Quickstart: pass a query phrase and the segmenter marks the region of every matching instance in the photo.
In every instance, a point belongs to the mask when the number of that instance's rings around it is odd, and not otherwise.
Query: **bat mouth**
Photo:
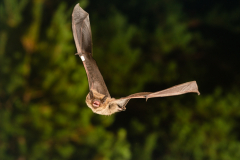
[[[99,107],[100,106],[100,102],[96,100],[93,102],[93,106],[95,107]]]

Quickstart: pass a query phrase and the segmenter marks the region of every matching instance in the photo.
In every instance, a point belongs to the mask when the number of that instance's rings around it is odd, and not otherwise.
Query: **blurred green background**
[[[131,0],[127,1],[117,0],[67,0],[1,0],[0,5],[0,160],[62,160],[66,159],[99,160],[232,160],[240,159],[240,46],[240,1],[236,0],[140,0]],[[74,55],[76,51],[71,28],[71,15],[74,5],[80,2],[82,8],[90,14],[90,18],[93,37],[93,54],[112,96],[118,98],[137,92],[146,91],[156,91],[189,81],[196,80],[199,86],[200,96],[196,94],[189,94],[173,97],[150,99],[146,103],[144,99],[135,99],[130,101],[127,106],[127,110],[110,116],[103,116],[92,113],[85,103],[85,98],[88,92],[88,86],[86,74],[80,58]]]

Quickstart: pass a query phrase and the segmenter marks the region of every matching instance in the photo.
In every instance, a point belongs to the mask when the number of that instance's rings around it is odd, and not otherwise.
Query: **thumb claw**
[[[83,54],[81,53],[75,53],[75,55],[77,55],[81,56]]]

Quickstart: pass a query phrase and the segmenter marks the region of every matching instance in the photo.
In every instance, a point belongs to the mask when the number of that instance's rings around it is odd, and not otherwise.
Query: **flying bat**
[[[129,100],[133,98],[145,98],[146,100],[149,98],[162,97],[179,95],[191,92],[200,94],[198,88],[196,81],[193,81],[174,86],[170,88],[161,91],[153,92],[142,92],[133,94],[119,99],[111,98],[109,92],[102,76],[97,65],[95,60],[93,59],[92,40],[92,36],[89,17],[89,14],[85,11],[77,4],[74,8],[72,15],[72,25],[73,35],[77,51],[76,55],[80,57],[83,63],[87,75],[89,87],[89,92],[86,98],[86,103],[89,108],[95,113],[103,115],[110,115],[117,112],[124,111]]]

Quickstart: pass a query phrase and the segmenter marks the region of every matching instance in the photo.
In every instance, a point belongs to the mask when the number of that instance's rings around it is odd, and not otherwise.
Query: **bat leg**
[[[121,111],[125,111],[126,109],[126,107],[124,106],[118,105],[118,107]]]

